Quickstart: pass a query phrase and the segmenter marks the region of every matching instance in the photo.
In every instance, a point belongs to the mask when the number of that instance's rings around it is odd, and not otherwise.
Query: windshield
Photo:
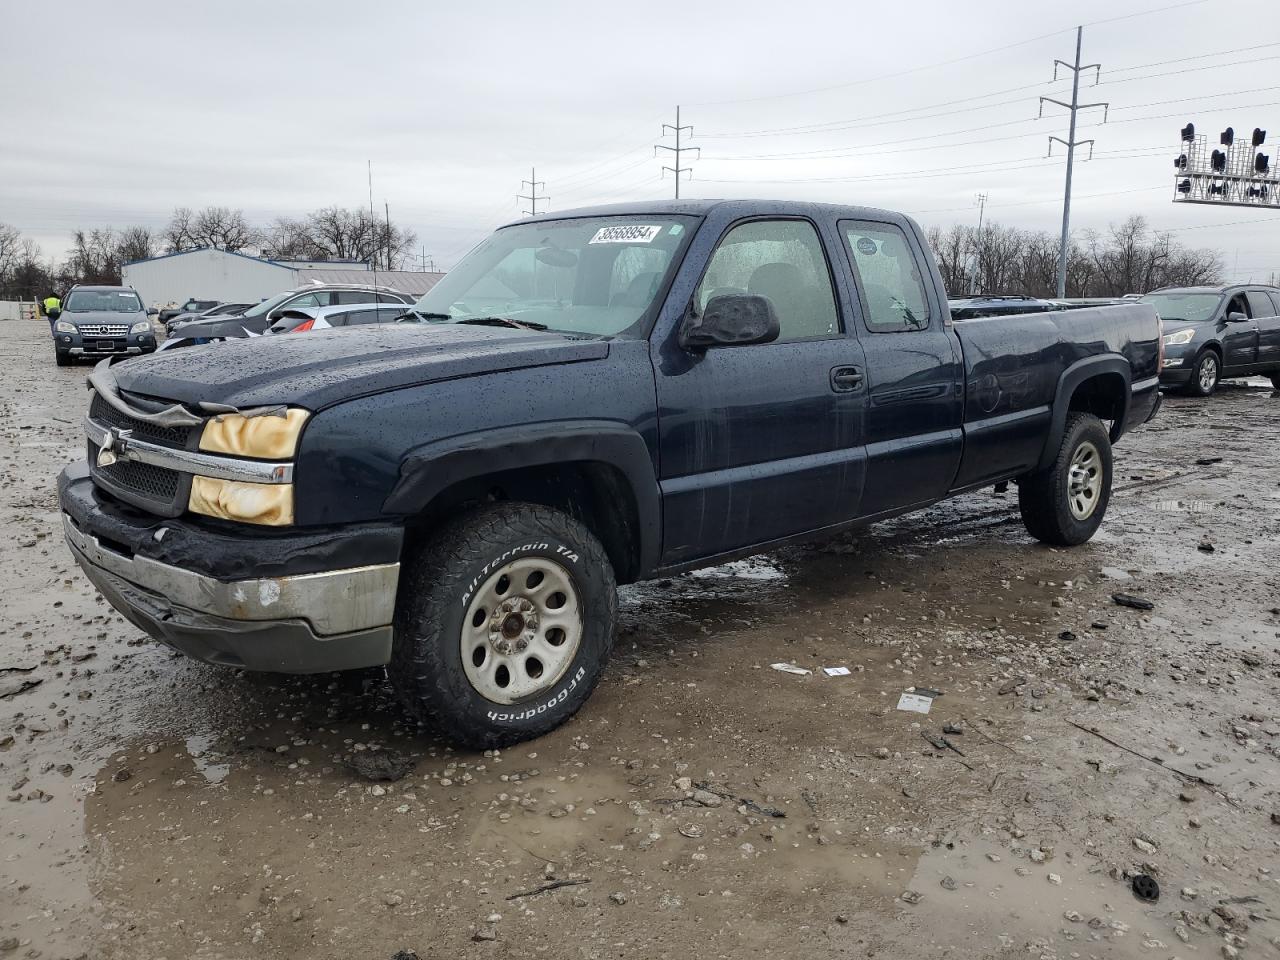
[[[290,297],[294,295],[296,291],[286,291],[261,302],[244,312],[243,315],[246,318],[252,318],[262,316],[279,304]]]
[[[469,254],[414,305],[413,311],[426,321],[457,322],[494,317],[544,326],[551,331],[598,336],[643,335],[643,326],[668,275],[693,230],[696,218],[673,216],[616,216],[521,224],[499,230]]]
[[[1153,305],[1163,321],[1200,322],[1212,319],[1221,300],[1221,295],[1214,293],[1157,293],[1141,297],[1141,302]]]
[[[69,296],[64,308],[65,312],[107,312],[130,313],[138,312],[143,309],[138,296],[133,291],[74,291]]]

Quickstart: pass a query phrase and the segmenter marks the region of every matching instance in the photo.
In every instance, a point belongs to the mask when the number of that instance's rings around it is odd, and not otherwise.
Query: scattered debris
[[[943,734],[956,736],[963,735],[964,729],[955,724],[947,722],[942,726]]]
[[[554,880],[533,889],[516,893],[505,897],[508,902],[524,898],[537,896],[557,889],[586,884],[592,881],[588,878],[568,879]]]
[[[923,895],[917,891],[911,890],[906,890],[900,895],[900,899],[904,902],[910,904],[917,904],[923,899]]]
[[[823,671],[828,677],[845,676],[850,675],[851,672],[849,668],[845,666],[836,666],[834,667],[824,667]]]
[[[916,712],[922,714],[929,714],[933,702],[932,698],[913,693],[902,693],[895,709],[901,711]]]
[[[705,782],[694,784],[698,789],[714,795],[725,800],[731,800],[746,808],[762,815],[774,818],[784,818],[788,815],[782,810],[760,804],[753,800],[722,791],[710,784]]]
[[[1013,692],[1028,682],[1028,678],[1024,677],[1018,677],[1007,681],[998,688],[997,695],[1005,695]]]
[[[8,699],[35,688],[44,681],[40,678],[31,679],[23,678],[0,682],[0,699]]]
[[[1220,456],[1200,457],[1194,463],[1199,466],[1205,466],[1212,465],[1223,462],[1224,458]]]
[[[1201,777],[1165,765],[1162,760],[1149,756],[1124,745],[1099,732],[1095,729],[1087,727],[1067,718],[1067,723],[1076,728],[1099,738],[1115,747],[1163,768],[1176,775],[1190,781],[1216,788],[1217,785]]]
[[[1216,548],[1212,542],[1207,539],[1203,539],[1197,546],[1197,550],[1206,553],[1214,553]]]
[[[781,672],[800,676],[809,675],[813,672],[806,668],[800,667],[794,664],[782,662],[783,663],[774,663],[770,665],[772,669]]]
[[[414,768],[416,761],[411,758],[383,751],[367,751],[354,754],[346,762],[347,768],[360,777],[371,781],[392,782],[400,780],[409,774]]]
[[[1155,605],[1152,601],[1139,597],[1124,593],[1112,593],[1112,599],[1117,605],[1143,611],[1149,611],[1154,609]]]

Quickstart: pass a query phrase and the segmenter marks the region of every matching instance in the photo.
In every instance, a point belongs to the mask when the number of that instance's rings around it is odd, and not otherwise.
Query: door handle
[[[832,369],[830,375],[830,384],[832,389],[839,392],[846,392],[856,390],[862,386],[864,378],[859,368],[855,366],[840,366]]]

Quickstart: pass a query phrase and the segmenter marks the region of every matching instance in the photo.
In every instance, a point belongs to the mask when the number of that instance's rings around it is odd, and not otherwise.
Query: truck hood
[[[316,411],[343,401],[370,394],[452,378],[605,358],[610,350],[607,341],[570,339],[558,334],[469,325],[405,323],[238,339],[158,353],[109,368],[119,390],[190,405],[204,403],[233,406],[240,409],[286,404]]]

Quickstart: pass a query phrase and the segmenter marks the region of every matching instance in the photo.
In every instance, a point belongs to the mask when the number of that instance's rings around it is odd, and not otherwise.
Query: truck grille
[[[138,462],[121,459],[105,468],[97,466],[98,451],[93,443],[88,443],[88,459],[95,484],[119,499],[152,513],[175,518],[186,509],[191,483],[190,476],[181,472]],[[199,445],[200,428],[175,428],[159,426],[130,416],[114,408],[95,392],[90,403],[90,419],[104,427],[130,431],[133,439],[173,448],[193,450]]]
[[[129,324],[81,324],[77,326],[81,336],[99,338],[109,338],[126,337],[129,328]]]
[[[178,472],[134,461],[120,460],[107,467],[96,467],[97,449],[89,442],[88,455],[94,477],[106,481],[105,487],[114,492],[126,491],[138,498],[147,501],[147,505],[171,509],[177,497],[182,478]]]

